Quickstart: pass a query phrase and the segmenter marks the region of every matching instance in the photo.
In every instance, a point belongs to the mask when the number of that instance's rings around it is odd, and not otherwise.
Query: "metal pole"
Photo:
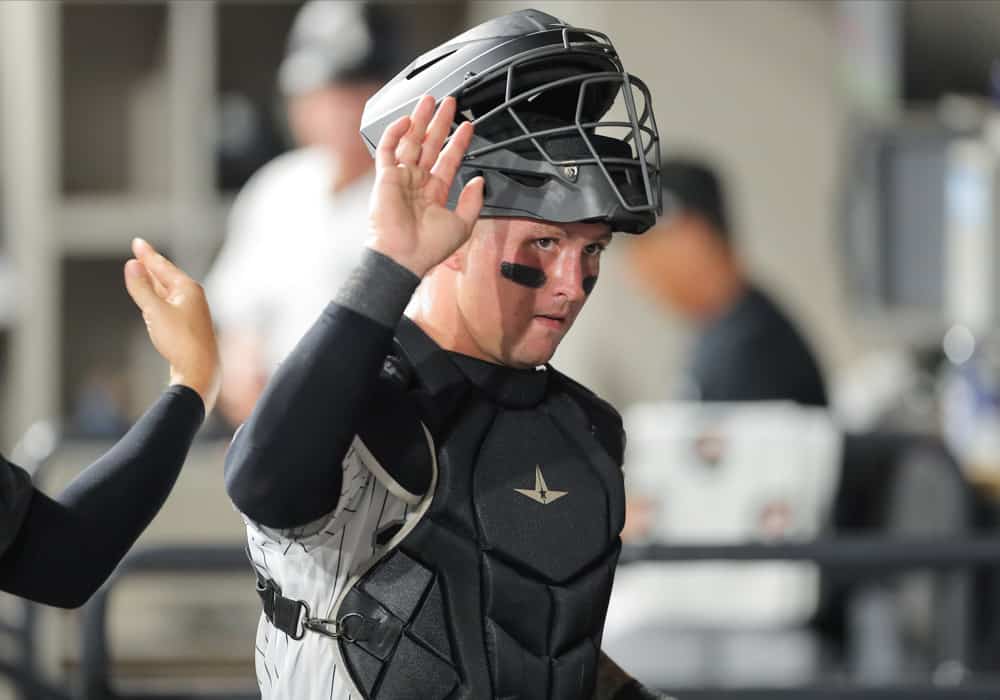
[[[216,110],[216,28],[217,10],[215,2],[186,2],[174,0],[168,6],[167,56],[170,120],[171,166],[172,254],[176,262],[192,276],[199,279],[207,270],[210,252],[214,250],[215,160],[212,125]]]
[[[60,74],[58,45],[60,4],[25,0],[0,3],[0,154],[3,176],[0,180],[2,199],[2,230],[16,273],[18,305],[11,345],[10,365],[5,399],[9,402],[10,425],[6,426],[6,442],[34,422],[59,415],[60,358],[59,305],[59,245],[53,228],[59,200],[59,96]]]
[[[1000,539],[993,537],[878,537],[844,536],[834,540],[803,542],[784,542],[773,544],[727,544],[713,545],[657,544],[623,547],[620,562],[624,564],[636,561],[651,561],[676,563],[699,561],[793,561],[812,562],[823,568],[840,570],[835,573],[851,576],[858,570],[885,572],[894,570],[925,569],[945,570],[982,566],[1000,566]]]

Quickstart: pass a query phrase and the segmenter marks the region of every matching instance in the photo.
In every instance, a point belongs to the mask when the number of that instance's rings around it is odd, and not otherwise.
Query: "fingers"
[[[431,174],[442,181],[446,192],[450,187],[454,177],[470,144],[473,133],[473,128],[471,122],[463,122],[456,131],[448,144],[440,154],[431,170]]]
[[[152,280],[143,264],[134,259],[130,259],[125,265],[124,271],[126,288],[130,296],[144,315],[158,308],[159,304],[163,303],[160,297],[153,288]]]
[[[391,168],[396,165],[396,159],[395,152],[401,138],[407,131],[410,125],[410,116],[403,116],[390,125],[383,134],[376,151],[376,164],[379,169]]]
[[[131,247],[134,255],[137,259],[148,258],[157,253],[154,247],[143,239],[137,237],[132,240]],[[158,280],[155,277],[149,276],[152,285],[154,290],[161,298],[166,299],[169,295],[168,289]],[[145,274],[149,275],[148,270],[144,270]]]
[[[478,218],[483,204],[485,181],[482,176],[477,176],[468,182],[463,188],[458,199],[455,210],[455,214],[464,221],[470,230]]]
[[[429,95],[424,95],[417,103],[411,115],[409,130],[404,134],[395,150],[396,162],[402,165],[416,165],[421,156],[422,148],[427,127],[434,113],[435,99]]]
[[[152,276],[153,280],[168,289],[175,289],[189,280],[188,276],[159,253],[147,242],[140,238],[135,238],[133,242],[133,251],[148,273]]]
[[[454,120],[457,103],[454,97],[449,96],[442,101],[427,130],[420,156],[418,167],[424,170],[430,170],[437,158],[445,141],[450,133],[451,127]]]
[[[402,117],[390,125],[383,134],[376,152],[376,163],[379,168],[386,168],[398,165],[414,165],[425,171],[431,169],[439,158],[442,146],[449,136],[457,107],[456,99],[450,96],[443,99],[435,113],[435,101],[431,95],[424,95],[416,104],[410,117]]]

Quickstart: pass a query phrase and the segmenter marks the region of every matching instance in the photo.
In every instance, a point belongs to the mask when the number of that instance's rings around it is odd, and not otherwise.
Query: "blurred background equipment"
[[[996,330],[1000,315],[1000,187],[997,177],[1000,160],[1000,121],[989,99],[955,95],[942,101],[935,111],[909,114],[860,134],[845,180],[844,242],[845,268],[853,282],[853,298],[864,323],[879,327],[879,332],[896,339],[912,358],[913,371],[924,376],[924,380],[900,385],[898,397],[879,420],[942,434],[974,480],[993,490],[1000,472],[1000,393],[997,381],[998,353]]]
[[[628,439],[626,462],[629,504],[643,503],[641,515],[632,510],[628,518],[640,517],[644,522],[628,524],[628,540],[693,543],[808,541],[820,536],[830,523],[841,467],[842,440],[827,411],[786,402],[702,403],[670,402],[634,405],[625,416]],[[807,628],[820,606],[820,572],[811,564],[710,562],[681,566],[648,562],[623,567],[617,575],[604,638],[606,651],[629,671],[658,687],[712,683],[733,686],[808,683],[823,671],[824,641]]]
[[[639,678],[684,695],[684,688],[713,687],[735,689],[808,687],[834,689],[846,683],[902,688],[943,668],[968,670],[977,663],[972,576],[960,570],[905,573],[906,564],[879,572],[878,542],[906,563],[905,537],[923,536],[959,551],[973,531],[974,517],[970,490],[953,458],[939,442],[920,436],[886,432],[844,434],[827,411],[786,402],[694,403],[667,402],[635,405],[624,417],[630,438],[626,464],[629,504],[644,503],[640,512],[630,509],[623,537],[639,558],[619,569],[605,633],[605,648]],[[766,559],[770,549],[787,544],[813,546],[810,554],[794,562],[741,560],[725,562],[735,554],[710,557],[712,546],[757,545],[756,558]],[[857,536],[890,538],[870,540],[851,565],[831,566],[822,560],[836,556],[837,544],[859,543]],[[643,560],[643,546],[662,544],[669,561]],[[668,555],[677,545],[701,552],[697,563],[683,564],[684,555]]]

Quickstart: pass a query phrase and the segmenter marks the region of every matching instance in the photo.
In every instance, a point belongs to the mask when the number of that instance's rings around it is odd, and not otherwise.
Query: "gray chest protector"
[[[406,392],[433,438],[435,454],[419,518],[410,520],[369,568],[349,585],[334,614],[342,626],[337,650],[358,691],[367,699],[404,700],[474,699],[579,700],[592,697],[602,632],[624,520],[621,421],[609,406],[554,370],[518,371],[446,353],[405,319],[396,337],[408,388]],[[370,439],[392,439],[391,430],[385,433]]]

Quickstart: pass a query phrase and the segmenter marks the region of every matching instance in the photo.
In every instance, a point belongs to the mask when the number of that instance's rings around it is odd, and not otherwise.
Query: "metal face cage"
[[[472,97],[486,85],[501,79],[505,81],[502,101],[480,114],[465,112],[478,131],[501,119],[514,123],[521,133],[470,150],[464,158],[473,162],[492,152],[530,144],[537,158],[547,163],[553,176],[572,183],[581,166],[595,165],[606,179],[625,211],[636,213],[661,211],[659,172],[659,138],[648,87],[638,78],[625,72],[609,38],[600,32],[564,26],[561,44],[550,44],[523,52],[480,74],[469,74],[456,94],[461,110],[464,97]],[[536,100],[554,90],[563,90],[576,85],[576,104],[567,125],[533,130],[522,117]],[[574,58],[585,64],[604,63],[610,69],[585,71],[540,83],[530,73],[556,61]],[[558,158],[545,143],[546,138],[574,135],[585,144],[589,154],[582,157]],[[631,157],[602,154],[593,139],[595,135],[615,138],[630,149]],[[588,113],[587,106],[601,105],[600,113]],[[603,98],[591,93],[604,91]],[[489,168],[484,164],[476,163],[476,167]]]

